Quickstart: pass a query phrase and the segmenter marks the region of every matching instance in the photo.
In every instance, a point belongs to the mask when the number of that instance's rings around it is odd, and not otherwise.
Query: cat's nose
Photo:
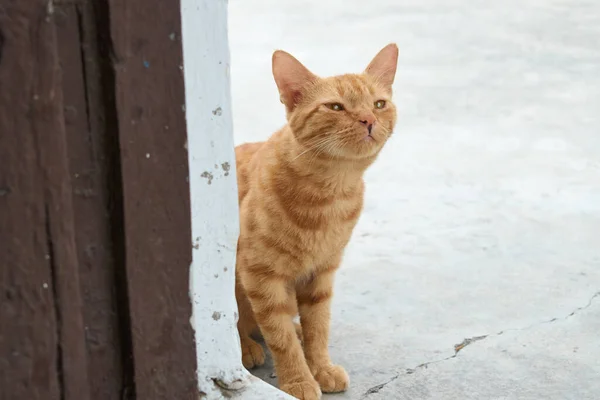
[[[375,122],[375,116],[373,115],[364,115],[359,119],[360,123],[366,126],[369,133],[370,134],[372,130],[373,125]]]
[[[376,119],[374,115],[370,113],[364,113],[366,114],[359,115],[359,120],[362,124],[367,125],[373,125]]]

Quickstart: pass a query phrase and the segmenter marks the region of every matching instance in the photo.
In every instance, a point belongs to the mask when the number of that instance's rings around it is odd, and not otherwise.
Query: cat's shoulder
[[[250,157],[260,149],[265,143],[264,141],[260,142],[254,142],[244,143],[239,145],[235,147],[236,158],[242,156],[242,157],[246,156],[250,156]]]

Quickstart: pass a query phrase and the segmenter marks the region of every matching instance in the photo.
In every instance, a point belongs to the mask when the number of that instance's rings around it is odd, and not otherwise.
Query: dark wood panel
[[[127,298],[125,293],[126,283],[116,272],[118,264],[123,269],[122,244],[122,233],[113,238],[113,232],[120,232],[122,226],[120,170],[118,166],[118,132],[116,128],[116,110],[111,90],[114,86],[114,74],[105,60],[109,59],[106,47],[108,35],[107,16],[100,7],[94,8],[91,2],[71,2],[54,5],[54,12],[64,97],[64,117],[68,149],[69,168],[72,184],[73,213],[75,218],[77,255],[79,262],[79,272],[83,301],[88,375],[94,377],[90,381],[90,398],[97,400],[115,400],[123,398],[129,391],[132,377]],[[118,307],[119,299],[126,306]]]
[[[193,399],[197,398],[196,367],[193,334],[190,324],[191,306],[189,295],[189,271],[191,260],[191,236],[185,116],[179,1],[147,0],[110,0],[110,15],[116,77],[116,88],[123,183],[126,266],[129,298],[135,373],[135,390],[138,399]]]
[[[0,319],[0,400],[71,399],[191,399],[197,397],[196,367],[193,334],[190,324],[189,273],[191,250],[189,197],[179,3],[150,0],[108,0],[22,1],[0,0]]]
[[[71,203],[71,189],[68,173],[62,111],[62,96],[52,12],[45,1],[14,2],[3,0],[0,4],[0,29],[2,33],[2,58],[0,62],[0,129],[3,195],[0,201],[2,260],[2,333],[0,337],[2,360],[2,397],[13,399],[86,399],[88,391],[84,340]]]

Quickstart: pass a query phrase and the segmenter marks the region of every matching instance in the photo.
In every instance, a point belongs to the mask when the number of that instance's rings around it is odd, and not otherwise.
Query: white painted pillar
[[[224,397],[223,389],[227,390],[228,397],[248,399],[293,399],[249,374],[241,364],[241,353],[236,325],[237,321],[237,310],[234,291],[236,250],[239,227],[232,116],[230,93],[227,0],[181,0],[182,32],[189,160],[193,249],[190,290],[193,307],[192,324],[195,330],[199,389],[209,399],[220,399]]]

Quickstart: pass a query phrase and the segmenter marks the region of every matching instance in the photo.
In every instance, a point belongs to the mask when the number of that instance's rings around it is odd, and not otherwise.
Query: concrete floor
[[[380,158],[367,175],[367,196],[365,209],[338,275],[333,307],[331,350],[334,360],[347,368],[353,383],[346,394],[325,397],[333,399],[600,399],[600,1],[513,0],[500,2],[455,0],[303,1],[256,1],[230,0],[230,31],[236,143],[263,139],[284,123],[284,114],[270,72],[270,56],[275,47],[290,51],[319,75],[361,71],[379,48],[394,40],[401,50],[394,97],[400,111],[396,133]],[[268,367],[254,373],[275,384]]]

